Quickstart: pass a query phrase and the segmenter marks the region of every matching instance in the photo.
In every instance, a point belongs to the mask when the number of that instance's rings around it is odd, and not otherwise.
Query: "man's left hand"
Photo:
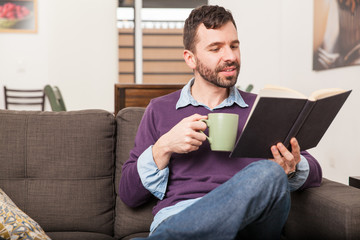
[[[301,158],[300,153],[300,147],[296,139],[292,138],[290,141],[292,151],[291,152],[281,143],[276,143],[278,144],[272,146],[271,148],[271,152],[272,152],[274,158],[269,160],[271,160],[279,164],[284,170],[286,174],[296,171],[296,165],[300,162]]]

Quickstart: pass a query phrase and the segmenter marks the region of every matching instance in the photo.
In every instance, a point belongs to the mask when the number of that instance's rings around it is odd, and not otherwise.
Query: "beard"
[[[213,70],[208,67],[202,63],[199,59],[197,59],[197,63],[196,70],[200,75],[202,78],[218,87],[227,88],[232,87],[236,84],[240,69],[240,64],[237,62],[230,62],[219,65]],[[220,72],[226,67],[235,67],[236,69],[236,74],[232,76],[223,77],[219,76],[219,72]]]

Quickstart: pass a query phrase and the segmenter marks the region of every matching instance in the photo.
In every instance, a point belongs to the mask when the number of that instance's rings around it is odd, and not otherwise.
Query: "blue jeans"
[[[158,227],[147,239],[175,240],[196,239],[212,240],[241,239],[280,239],[282,229],[287,219],[290,207],[290,195],[287,177],[283,169],[277,164],[268,160],[263,160],[251,164],[236,174],[229,180],[206,195],[201,199],[181,212],[169,218],[160,224]]]

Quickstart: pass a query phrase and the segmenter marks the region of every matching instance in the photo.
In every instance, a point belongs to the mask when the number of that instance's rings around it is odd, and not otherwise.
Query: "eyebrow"
[[[206,47],[210,48],[215,46],[222,45],[225,43],[223,42],[215,42],[211,43]],[[235,40],[230,43],[232,44],[240,44],[240,41],[239,40]]]

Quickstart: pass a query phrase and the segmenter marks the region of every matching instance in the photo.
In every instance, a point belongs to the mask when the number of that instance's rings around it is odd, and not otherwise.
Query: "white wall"
[[[360,87],[360,66],[355,66],[318,72],[312,71],[313,7],[313,1],[280,0],[276,1],[260,0],[256,1],[240,0],[210,0],[210,4],[219,4],[231,10],[237,23],[241,43],[242,65],[239,83],[242,87],[252,82],[255,86],[255,92],[265,84],[278,84],[294,88],[307,94],[319,88],[332,87],[340,87],[353,90],[352,94],[318,146],[310,151],[321,163],[325,177],[345,183],[349,180],[347,176],[360,175],[360,142],[356,137],[360,135],[359,122],[360,115],[357,110],[357,103],[360,99],[359,91]],[[114,84],[117,79],[117,59],[116,0],[75,0],[38,0],[39,12],[39,28],[37,34],[18,34],[0,33],[0,84],[16,87],[41,87],[48,83],[60,86],[69,110],[92,108],[98,108],[113,111],[114,105]],[[3,101],[0,97],[0,109],[3,108]],[[1,88],[0,95],[4,96]]]
[[[117,42],[116,15],[117,0],[111,0],[78,0],[74,1],[68,0],[38,0],[38,30],[37,34],[9,33],[0,33],[0,85],[6,85],[10,87],[37,88],[49,84],[60,86],[67,108],[70,110],[98,108],[114,112],[114,84],[117,80],[118,67],[117,60],[118,53]],[[2,98],[0,98],[0,108],[4,107]],[[4,96],[1,88],[0,95]],[[47,104],[46,108],[51,109]]]
[[[360,120],[360,115],[357,104],[360,100],[360,65],[317,72],[312,70],[313,20],[313,1],[296,1],[292,0],[270,1],[264,0],[256,1],[234,0],[211,0],[210,4],[217,4],[231,10],[236,20],[241,44],[242,62],[242,67],[239,79],[239,84],[244,86],[252,82],[255,86],[255,92],[268,83],[281,85],[293,88],[307,94],[320,88],[337,87],[354,90],[317,147],[309,151],[319,160],[323,170],[323,176],[347,184],[349,176],[360,176],[360,142],[357,138],[360,134],[359,124]]]

